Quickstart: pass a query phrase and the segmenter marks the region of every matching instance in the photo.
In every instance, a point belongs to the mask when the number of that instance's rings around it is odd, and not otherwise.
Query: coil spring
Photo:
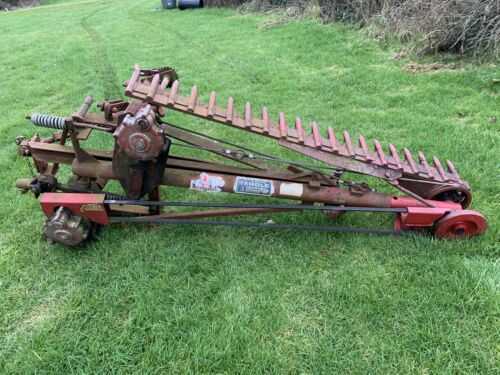
[[[65,125],[65,119],[62,117],[37,113],[31,115],[30,119],[33,124],[37,126],[54,129],[63,130]]]

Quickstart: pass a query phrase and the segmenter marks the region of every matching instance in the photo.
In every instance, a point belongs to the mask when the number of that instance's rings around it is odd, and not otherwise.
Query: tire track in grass
[[[204,42],[200,42],[194,38],[190,38],[189,43],[200,51],[204,51],[209,50],[212,58],[221,64],[221,66],[226,66],[233,70],[233,74],[241,77],[247,81],[251,82],[255,81],[257,74],[252,64],[236,58],[230,55],[228,56],[224,47],[224,43],[219,40],[217,43],[211,43],[210,39]],[[142,14],[135,11],[141,6],[137,5],[127,9],[128,16],[130,20],[143,24],[147,27],[151,26],[151,20],[147,18]],[[176,41],[181,41],[186,40],[186,35],[179,31],[177,27],[169,22],[161,25],[163,27],[167,30],[169,35],[174,35]],[[180,42],[179,47],[185,47],[186,43]]]
[[[104,10],[109,9],[109,5],[96,10],[80,19],[80,24],[84,31],[87,33],[95,51],[94,56],[95,64],[94,68],[97,77],[103,86],[103,99],[118,98],[122,97],[120,81],[116,72],[110,60],[105,43],[103,38],[91,24],[89,21],[90,19]]]

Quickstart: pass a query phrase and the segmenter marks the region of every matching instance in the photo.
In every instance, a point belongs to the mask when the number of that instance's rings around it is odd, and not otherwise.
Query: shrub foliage
[[[315,8],[319,12],[312,12],[326,22],[341,21],[358,23],[362,25],[376,25],[382,30],[397,36],[403,40],[413,40],[419,51],[425,53],[440,51],[446,51],[477,55],[482,54],[493,54],[498,55],[500,51],[500,0],[206,0],[206,4],[210,6],[240,6],[244,4],[245,8],[259,11],[282,7],[287,8],[294,8],[293,14]]]
[[[34,6],[39,4],[39,0],[0,0],[0,10],[5,9],[5,10],[14,9],[21,7]]]

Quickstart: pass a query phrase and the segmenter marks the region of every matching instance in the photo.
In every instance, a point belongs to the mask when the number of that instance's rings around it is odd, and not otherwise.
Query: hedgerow
[[[427,53],[444,51],[478,56],[489,55],[499,56],[500,48],[500,0],[205,0],[207,6],[231,6],[242,7],[247,10],[262,11],[283,8],[287,9],[286,14],[293,16],[308,14],[312,14],[320,18],[324,22],[351,22],[364,26],[374,26],[383,35],[395,36],[404,41],[410,41],[418,53]]]

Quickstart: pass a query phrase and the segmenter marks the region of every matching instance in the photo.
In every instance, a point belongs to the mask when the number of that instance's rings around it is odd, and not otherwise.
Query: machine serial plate
[[[273,182],[269,180],[254,178],[240,177],[236,177],[234,188],[234,192],[236,193],[254,195],[259,195],[270,196],[274,193],[274,189]]]

